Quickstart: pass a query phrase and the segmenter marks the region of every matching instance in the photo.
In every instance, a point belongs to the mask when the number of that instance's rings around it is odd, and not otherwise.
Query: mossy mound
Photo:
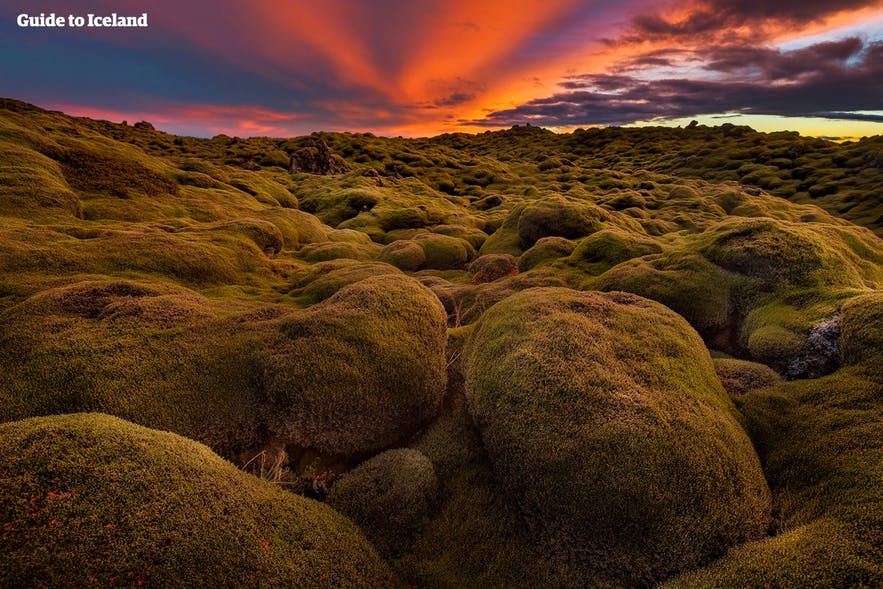
[[[611,228],[599,231],[585,238],[578,243],[570,255],[569,261],[583,268],[590,274],[599,274],[622,262],[642,256],[661,252],[661,248],[655,241],[650,238],[618,229]]]
[[[374,276],[401,274],[399,270],[393,266],[380,262],[362,262],[346,259],[341,259],[312,265],[293,276],[293,288],[289,293],[299,302],[308,306],[325,300],[346,286]]]
[[[733,218],[722,222],[707,232],[702,241],[708,243],[700,249],[706,258],[723,268],[757,280],[769,288],[820,285],[864,286],[868,273],[881,278],[879,263],[883,261],[883,253],[870,235],[864,235],[860,232],[842,231],[837,226],[821,224],[791,223],[765,218]],[[875,249],[877,253],[866,260],[854,250],[866,255]]]
[[[253,312],[274,310],[263,306],[214,302],[193,291],[161,282],[95,279],[49,288],[2,312],[0,336],[0,362],[5,367],[0,376],[0,420],[11,420],[40,415],[86,411],[103,411],[152,427],[173,431],[205,443],[220,453],[258,443],[262,436],[260,405],[256,399],[254,355],[262,336],[235,316]]]
[[[392,265],[402,270],[409,271],[418,271],[425,263],[427,258],[423,247],[411,240],[396,240],[384,247],[379,256],[378,260]]]
[[[551,197],[528,204],[520,213],[517,226],[521,248],[526,250],[532,246],[542,237],[555,236],[563,237],[567,239],[582,237],[600,229],[603,221],[607,219],[607,213],[599,207],[586,203],[576,203],[570,202],[562,197]]]
[[[4,586],[153,586],[174,587],[211,586],[276,587],[395,587],[392,574],[354,524],[322,504],[293,495],[239,470],[202,445],[176,435],[138,426],[103,414],[71,414],[0,424],[0,505],[4,514],[3,557],[0,561],[0,583]]]
[[[414,242],[422,248],[426,258],[423,267],[429,269],[443,270],[463,268],[476,254],[475,250],[469,242],[460,238],[430,233],[418,235],[414,238]]]
[[[368,460],[336,481],[327,499],[328,504],[357,523],[384,558],[392,558],[400,554],[410,545],[421,523],[429,514],[437,497],[438,485],[432,462],[419,451],[411,449],[397,449],[384,452]]]
[[[569,256],[572,252],[575,246],[573,242],[562,237],[551,236],[538,239],[536,243],[524,252],[518,259],[518,266],[520,271],[525,272],[545,263]]]
[[[437,298],[415,280],[400,275],[386,275],[369,278],[342,288],[325,301],[278,321],[279,336],[270,341],[261,358],[263,391],[273,408],[271,429],[289,443],[331,454],[361,454],[385,448],[404,439],[436,414],[444,392],[445,370],[446,313]]]
[[[720,561],[674,580],[672,587],[821,587],[830,588],[873,587],[883,585],[883,488],[880,484],[880,466],[883,461],[883,412],[880,401],[883,379],[869,370],[879,359],[872,357],[822,378],[788,382],[775,387],[751,392],[736,400],[764,464],[773,495],[775,536],[737,548]]]
[[[298,252],[298,257],[303,260],[312,263],[338,259],[369,260],[376,258],[380,252],[381,248],[375,244],[359,244],[347,242],[330,242],[315,243],[309,244],[301,248]]]
[[[737,282],[735,277],[699,255],[683,253],[673,253],[644,256],[619,264],[597,278],[586,282],[586,287],[607,291],[621,290],[634,293],[660,302],[682,315],[711,344],[720,349],[730,349],[734,334],[733,316],[735,310],[732,299],[732,291]]]
[[[248,218],[218,223],[210,227],[211,230],[226,231],[242,234],[251,239],[260,250],[269,255],[277,255],[286,244],[281,230],[271,222],[259,219]]]
[[[501,278],[519,273],[517,259],[507,254],[488,254],[479,257],[469,265],[468,270],[472,275],[472,284],[478,284],[492,282]]]
[[[467,351],[467,393],[470,409],[502,485],[519,504],[542,541],[556,544],[569,564],[602,583],[645,585],[698,566],[742,542],[762,536],[769,521],[769,492],[757,457],[713,371],[711,360],[699,337],[682,318],[657,303],[626,293],[605,294],[546,288],[525,290],[492,307],[477,323]]]
[[[750,391],[779,384],[782,380],[781,376],[774,370],[766,365],[748,361],[730,358],[715,358],[713,361],[715,370],[725,390],[732,396],[742,395]]]
[[[840,344],[841,356],[843,364],[860,366],[880,376],[883,372],[879,362],[880,350],[883,350],[883,292],[878,291],[860,296],[849,300],[842,306],[840,321]]]

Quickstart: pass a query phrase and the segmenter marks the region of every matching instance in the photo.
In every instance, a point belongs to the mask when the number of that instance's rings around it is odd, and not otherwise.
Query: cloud
[[[879,111],[883,94],[883,43],[863,43],[859,38],[847,38],[839,41],[822,43],[787,52],[766,48],[728,46],[693,52],[688,58],[702,63],[705,70],[715,74],[710,77],[646,79],[634,75],[592,74],[572,77],[561,84],[565,91],[509,109],[493,112],[481,120],[470,122],[484,126],[506,126],[525,123],[555,127],[601,124],[623,124],[643,120],[678,118],[704,114],[733,112],[787,116],[802,116],[871,121],[882,121],[882,116],[860,111]]]
[[[762,37],[767,24],[772,24],[777,30],[784,26],[794,27],[825,20],[837,14],[881,5],[879,0],[706,0],[697,2],[689,1],[676,4],[668,10],[679,15],[671,18],[659,12],[639,14],[631,19],[626,33],[622,37],[613,39],[611,43],[631,43],[651,40],[687,38],[725,37],[734,35],[736,28],[758,24],[747,34]]]

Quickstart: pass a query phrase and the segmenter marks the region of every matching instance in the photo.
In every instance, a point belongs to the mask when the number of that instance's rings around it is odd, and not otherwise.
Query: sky
[[[143,119],[168,132],[200,136],[294,136],[320,130],[366,132],[390,136],[425,136],[448,132],[477,132],[528,123],[560,131],[606,125],[688,124],[693,118],[705,124],[747,124],[764,131],[795,130],[805,135],[851,138],[883,133],[883,0],[415,0],[1,0],[0,11],[0,95],[77,115],[131,123]],[[147,12],[149,28],[38,28],[17,26],[17,15],[138,15]]]

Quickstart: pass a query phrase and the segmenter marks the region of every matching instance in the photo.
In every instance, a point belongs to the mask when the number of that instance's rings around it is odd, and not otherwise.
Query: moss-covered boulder
[[[748,393],[736,400],[765,466],[775,505],[774,536],[743,545],[709,566],[674,579],[671,587],[797,587],[830,588],[876,587],[883,585],[883,488],[880,483],[880,466],[883,462],[883,412],[880,393],[883,388],[883,379],[872,371],[879,358],[867,358],[821,378],[792,381]]]
[[[528,204],[521,212],[517,223],[520,246],[524,249],[528,249],[540,238],[550,236],[557,236],[571,239],[587,235],[601,228],[602,222],[607,219],[608,215],[602,208],[586,203],[573,203],[562,197],[550,197]]]
[[[879,359],[880,350],[883,350],[883,292],[877,291],[848,300],[842,307],[840,321],[840,348],[843,365],[858,365],[879,375],[883,375],[883,367],[880,366]]]
[[[508,254],[488,254],[479,257],[470,264],[467,269],[472,275],[472,284],[480,284],[490,282],[518,273],[518,263],[516,258]]]
[[[720,556],[730,547],[762,535],[769,521],[770,495],[752,444],[734,417],[734,408],[716,378],[710,357],[698,335],[681,317],[657,303],[626,293],[607,294],[548,288],[524,290],[489,309],[477,323],[468,347],[466,388],[470,409],[502,485],[518,503],[542,541],[556,544],[563,556],[600,584],[647,585]]]
[[[444,392],[445,370],[446,314],[436,295],[415,280],[401,275],[391,274],[369,278],[344,287],[323,302],[279,320],[277,327],[278,335],[268,343],[260,359],[262,389],[273,409],[270,428],[289,443],[331,454],[359,454],[378,450],[403,440],[436,414]]]
[[[267,587],[394,587],[392,574],[354,524],[322,504],[287,493],[272,484],[242,472],[200,444],[173,434],[149,429],[103,414],[70,414],[0,424],[0,509],[4,514],[0,584],[7,587],[42,586],[151,586],[174,587],[211,586]]]
[[[385,246],[378,257],[379,261],[385,262],[405,271],[417,271],[423,266],[427,258],[423,247],[411,240],[397,240]]]
[[[562,237],[552,236],[540,238],[518,258],[518,266],[520,271],[525,272],[543,264],[562,258],[569,256],[572,252],[575,246],[573,242]]]
[[[252,313],[271,317],[280,313],[263,305],[242,305],[213,301],[193,291],[166,282],[104,278],[64,284],[37,293],[0,314],[0,365],[0,422],[42,415],[96,410],[196,439],[225,455],[240,447],[258,444],[262,436],[261,411],[253,383],[257,379],[253,353],[265,338],[255,332],[255,320],[244,320]]]
[[[586,270],[589,274],[599,274],[620,263],[630,259],[661,252],[661,248],[652,238],[616,228],[612,228],[599,231],[585,238],[578,243],[570,255],[570,261]]]
[[[763,364],[732,358],[715,358],[713,361],[715,370],[725,390],[731,395],[741,395],[753,390],[775,385],[782,381],[782,377],[773,369]]]
[[[416,236],[413,241],[422,248],[425,255],[424,268],[440,270],[463,268],[476,254],[475,250],[469,242],[462,238],[430,233]]]
[[[437,497],[438,484],[432,462],[419,451],[411,449],[396,449],[384,452],[368,460],[346,474],[335,483],[327,499],[328,504],[357,523],[372,543],[384,557],[391,558],[399,554],[409,546],[423,519],[428,516]]]

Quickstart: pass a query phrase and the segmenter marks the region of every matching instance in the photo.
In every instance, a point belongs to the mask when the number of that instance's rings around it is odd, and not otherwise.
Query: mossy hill
[[[534,127],[417,139],[328,132],[290,139],[174,136],[151,127],[75,118],[8,99],[0,101],[0,417],[0,585],[186,586],[447,587],[870,587],[883,585],[883,203],[882,138],[841,143],[733,126],[581,130],[559,135]]]

